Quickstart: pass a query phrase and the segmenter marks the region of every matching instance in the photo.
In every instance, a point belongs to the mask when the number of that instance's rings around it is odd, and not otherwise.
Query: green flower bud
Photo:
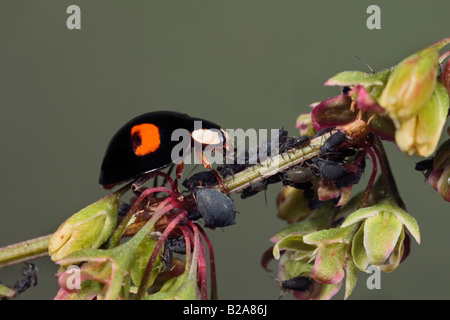
[[[405,59],[396,66],[389,78],[385,88],[382,93],[379,102],[388,113],[393,120],[406,120],[416,115],[423,109],[430,98],[435,87],[438,68],[439,54],[437,49],[433,46],[429,46]]]
[[[420,110],[418,114],[404,121],[400,121],[395,135],[397,144],[401,150],[409,155],[417,155],[427,157],[432,154],[435,150],[441,135],[448,111],[449,101],[449,97],[444,86],[438,81],[431,96],[425,105],[425,107]]]
[[[51,237],[49,243],[48,250],[52,260],[57,261],[74,252],[84,249],[93,248],[98,248],[109,239],[116,225],[119,205],[119,199],[123,193],[116,192],[106,196],[81,210],[66,220]]]
[[[383,271],[390,272],[396,268],[400,262],[403,254],[403,244],[405,236],[405,227],[420,244],[420,234],[418,225],[416,220],[391,200],[385,199],[372,206],[360,209],[349,215],[342,225],[344,227],[352,225],[358,222],[363,222],[361,226],[352,239],[352,254],[355,264],[360,270],[365,271],[369,265],[378,265]]]

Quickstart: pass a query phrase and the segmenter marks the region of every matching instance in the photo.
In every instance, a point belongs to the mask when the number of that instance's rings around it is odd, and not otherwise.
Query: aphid
[[[267,184],[268,186],[267,180],[264,180],[257,182],[246,188],[242,190],[241,197],[241,199],[245,199],[258,193],[262,191],[268,190],[267,189]]]
[[[173,254],[169,247],[168,246],[164,246],[163,254],[162,255],[161,260],[166,270],[169,270],[173,260]]]
[[[235,224],[235,217],[236,213],[233,200],[228,196],[219,191],[212,189],[204,189],[198,188],[195,194],[197,207],[197,212],[203,217],[206,227],[213,229],[217,227],[221,228]]]
[[[281,281],[281,288],[284,290],[305,291],[308,290],[312,283],[311,279],[307,277],[302,276],[298,276],[293,278]]]
[[[309,142],[310,138],[307,136],[301,136],[299,137],[293,137],[287,138],[287,139],[280,147],[280,153],[283,153],[291,149],[299,147],[305,145]]]
[[[181,254],[185,254],[186,252],[186,242],[184,238],[185,237],[179,237],[181,238],[167,240],[166,243],[167,247],[173,252]]]
[[[348,94],[351,90],[352,88],[349,86],[344,86],[342,87],[341,88],[341,94]]]
[[[26,265],[22,270],[22,274],[24,277],[16,282],[12,288],[16,291],[17,295],[22,293],[28,289],[32,286],[36,286],[37,284],[37,278],[36,269],[37,269],[34,264],[30,263],[26,263],[25,265]]]
[[[131,209],[131,205],[127,203],[124,202],[120,202],[119,206],[118,215],[121,217],[125,216],[129,211]]]
[[[288,138],[288,131],[284,130],[285,129],[280,129],[277,133],[271,136],[270,140],[266,142],[261,144],[253,155],[249,157],[248,162],[249,164],[253,164],[260,163],[266,160],[270,157],[280,153],[283,145],[285,144]],[[274,154],[274,152],[276,149],[278,153]]]
[[[196,190],[195,189],[200,186],[203,187],[207,187],[213,185],[217,183],[217,179],[214,174],[210,171],[203,171],[195,174],[190,177],[183,182],[182,185],[188,189],[190,191]]]
[[[428,177],[433,169],[433,167],[434,157],[426,159],[416,163],[415,168],[415,170],[420,171],[422,171],[426,178],[427,177]]]
[[[358,167],[357,172],[350,171],[346,171],[340,178],[335,180],[335,186],[338,188],[346,187],[347,186],[358,183],[365,169],[365,161],[366,160],[362,159]]]
[[[230,175],[233,175],[242,171],[249,167],[248,161],[247,163],[240,164],[240,163],[225,164],[221,166],[220,165],[217,169],[221,176],[224,178]]]
[[[336,180],[340,178],[347,172],[344,167],[343,168],[340,164],[333,161],[319,158],[314,158],[313,163],[317,166],[320,173],[327,178],[331,180]]]
[[[346,133],[344,132],[340,132],[340,131],[333,134],[325,141],[323,145],[320,149],[321,155],[334,151],[336,148],[343,144],[346,138]]]
[[[299,166],[295,166],[285,171],[283,175],[283,179],[287,180],[294,183],[303,183],[311,180],[314,175],[313,171],[310,168],[306,167]]]
[[[183,129],[189,131],[191,140],[200,143],[202,147],[211,146],[219,150],[227,147],[227,135],[218,125],[206,120],[191,117],[185,114],[167,111],[160,111],[143,114],[127,122],[113,137],[106,151],[102,164],[99,182],[107,189],[123,182],[137,178],[143,174],[155,171],[178,162],[181,169],[183,155],[172,151],[179,147],[180,142],[172,140],[172,135],[176,129]],[[201,153],[201,160],[203,165],[210,170],[211,166],[205,155]],[[201,123],[201,128],[196,128],[196,122]]]

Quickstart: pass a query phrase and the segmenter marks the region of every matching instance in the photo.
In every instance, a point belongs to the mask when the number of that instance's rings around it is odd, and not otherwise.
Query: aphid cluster
[[[317,179],[325,179],[337,188],[342,188],[358,183],[365,168],[365,152],[348,146],[349,139],[344,131],[336,131],[326,140],[320,148],[318,156],[252,184],[241,191],[241,198],[245,199],[266,190],[268,185],[280,182],[285,185],[304,190],[306,198],[310,200],[310,207],[314,208],[320,205],[315,190]],[[306,136],[294,137],[288,137],[287,130],[280,130],[277,141],[279,153],[282,155],[294,148],[301,148],[309,144],[310,138]],[[252,166],[257,166],[259,162],[255,164],[248,151],[240,159],[242,163],[223,164],[216,169],[223,178],[234,175]],[[184,181],[183,186],[192,191],[200,187],[207,188],[217,184],[217,179],[210,171],[197,173]],[[267,151],[269,158],[275,142],[273,139],[260,147]],[[317,132],[313,138],[320,137],[334,128]],[[260,155],[259,149],[255,154]],[[265,160],[258,157],[258,161]]]
[[[204,147],[214,145],[219,141],[227,141],[225,132],[217,125],[205,120],[201,128],[195,128],[193,120],[200,120],[183,114],[168,112],[157,112],[143,115],[136,118],[124,125],[113,138],[109,146],[103,162],[100,183],[107,188],[131,179],[131,188],[138,197],[130,205],[121,205],[120,214],[124,219],[132,213],[136,216],[135,221],[125,230],[124,235],[131,236],[137,232],[140,226],[157,213],[163,202],[167,208],[155,226],[155,231],[160,233],[155,252],[163,248],[162,261],[166,269],[170,269],[173,262],[173,253],[186,254],[187,244],[194,241],[193,234],[201,232],[207,243],[210,243],[197,222],[200,218],[208,229],[222,228],[235,224],[236,212],[233,201],[228,194],[211,187],[219,184],[225,192],[223,179],[233,176],[251,167],[256,171],[263,161],[278,154],[282,157],[289,157],[289,151],[308,146],[313,138],[319,137],[325,132],[318,132],[315,137],[302,136],[289,138],[287,130],[282,129],[274,136],[254,150],[246,150],[242,155],[235,152],[233,161],[219,166],[215,169],[202,157],[202,165],[209,170],[197,173],[184,180],[182,184],[187,190],[188,194],[181,193],[178,188],[178,182],[184,167],[182,162],[177,164],[175,181],[170,176],[170,170],[166,175],[161,169],[174,166],[174,162],[167,151],[175,146],[169,137],[178,128],[182,128],[190,133],[190,139],[201,142]],[[320,179],[326,179],[339,188],[358,182],[365,167],[364,157],[365,153],[349,147],[348,138],[345,132],[327,128],[326,132],[334,132],[322,145],[316,156],[297,165],[251,184],[241,190],[241,198],[245,199],[266,190],[269,184],[279,183],[303,190],[311,208],[315,208],[323,204],[318,198],[316,182]],[[307,277],[298,277],[281,282],[281,287],[285,290],[307,291],[311,283]],[[156,185],[152,188],[143,187],[147,180],[160,175],[170,184],[170,188]],[[218,151],[225,150],[229,145],[220,145]],[[155,261],[157,254],[153,253],[150,261]],[[160,198],[161,192],[170,194]],[[206,288],[202,287],[202,294],[205,295]],[[214,130],[220,133],[215,136]],[[201,242],[196,244],[202,246]]]

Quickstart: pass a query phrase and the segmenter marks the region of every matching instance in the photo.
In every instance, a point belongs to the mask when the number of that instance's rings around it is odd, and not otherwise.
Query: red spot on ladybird
[[[131,130],[131,139],[133,147],[134,153],[138,156],[144,156],[149,154],[155,151],[159,148],[160,144],[160,136],[158,127],[153,124],[149,123],[145,123],[133,126]]]

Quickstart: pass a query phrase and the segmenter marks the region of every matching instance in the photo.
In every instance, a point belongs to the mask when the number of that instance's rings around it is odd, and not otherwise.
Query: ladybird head
[[[194,141],[195,142],[199,143],[203,146],[214,146],[214,148],[219,150],[224,149],[230,150],[232,144],[227,132],[218,125],[210,121],[197,118],[193,118],[194,126],[193,130],[191,132],[191,136]]]

